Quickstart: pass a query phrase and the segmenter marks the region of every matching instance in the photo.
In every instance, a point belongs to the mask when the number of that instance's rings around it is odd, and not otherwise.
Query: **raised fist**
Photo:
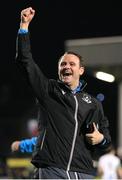
[[[21,23],[28,23],[29,24],[33,18],[35,14],[35,10],[33,9],[31,8],[33,7],[28,7],[30,8],[27,8],[21,11]]]

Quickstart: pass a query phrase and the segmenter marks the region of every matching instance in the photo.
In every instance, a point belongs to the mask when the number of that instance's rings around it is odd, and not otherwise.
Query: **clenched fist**
[[[35,10],[33,9],[31,8],[33,7],[28,7],[30,8],[27,8],[21,11],[21,19],[20,28],[24,29],[28,29],[28,27],[33,18],[35,14]]]
[[[99,144],[104,138],[103,134],[99,132],[94,122],[93,125],[93,130],[94,128],[93,133],[88,133],[86,134],[86,138],[89,144],[94,145]]]

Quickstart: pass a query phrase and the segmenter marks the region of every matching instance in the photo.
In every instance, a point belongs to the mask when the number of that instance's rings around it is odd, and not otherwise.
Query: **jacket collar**
[[[84,91],[83,90],[86,86],[87,84],[88,83],[83,80],[84,79],[80,80],[79,86],[74,90],[72,91],[70,87],[60,80],[58,79],[59,86],[65,91],[68,91],[73,93],[74,94],[78,92]]]

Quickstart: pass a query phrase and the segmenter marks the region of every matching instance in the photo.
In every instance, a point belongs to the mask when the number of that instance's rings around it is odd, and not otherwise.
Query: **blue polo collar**
[[[73,95],[74,94],[81,91],[82,83],[80,82],[78,87],[73,90],[72,91]]]

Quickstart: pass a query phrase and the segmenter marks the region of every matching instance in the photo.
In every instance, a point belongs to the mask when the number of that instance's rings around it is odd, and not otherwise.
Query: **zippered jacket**
[[[41,123],[42,128],[41,129],[40,134],[37,140],[38,141],[36,150],[33,155],[32,162],[36,167],[44,167],[49,166],[61,168],[67,171],[74,171],[87,173],[92,175],[93,169],[92,152],[95,147],[104,147],[108,145],[111,140],[108,129],[108,122],[104,115],[103,109],[101,104],[98,100],[87,93],[83,90],[85,85],[81,81],[82,85],[81,90],[73,94],[70,88],[63,83],[59,80],[50,79],[46,78],[40,69],[40,67],[34,62],[31,51],[29,33],[25,34],[18,34],[17,45],[17,53],[16,60],[17,64],[21,66],[24,70],[24,75],[29,83],[34,92],[34,93],[40,104],[41,117],[40,118],[42,122]],[[85,138],[85,135],[88,125],[94,121],[102,134],[103,132],[105,142],[98,145],[93,146],[88,144]]]

